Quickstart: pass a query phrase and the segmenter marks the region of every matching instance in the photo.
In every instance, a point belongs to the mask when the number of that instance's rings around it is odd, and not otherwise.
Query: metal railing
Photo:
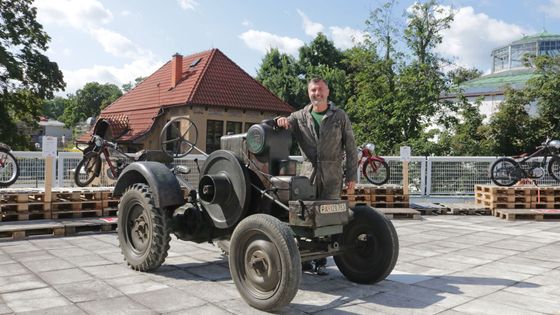
[[[490,164],[498,157],[458,157],[412,156],[409,165],[409,186],[410,194],[426,196],[441,195],[474,195],[474,184],[490,184],[489,173]],[[40,152],[28,152],[14,151],[14,155],[20,164],[21,174],[17,181],[12,187],[44,187],[44,181],[45,160]],[[74,187],[73,171],[82,157],[82,153],[70,152],[59,152],[53,172],[53,187]],[[202,168],[206,157],[200,154],[192,154],[173,162],[177,165],[187,165],[192,172],[184,177],[196,188],[198,184],[199,173],[198,168]],[[398,156],[388,156],[384,157],[389,164],[391,175],[388,184],[402,185],[402,163]],[[548,175],[537,181],[537,185],[557,185],[559,184]],[[103,173],[96,185],[110,186],[115,183]],[[365,179],[360,177],[362,172],[358,169],[358,183],[368,183]],[[291,156],[290,158],[302,161],[301,156]]]

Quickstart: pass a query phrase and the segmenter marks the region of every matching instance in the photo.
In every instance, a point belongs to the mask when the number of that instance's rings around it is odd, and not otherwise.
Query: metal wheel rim
[[[129,246],[136,255],[143,255],[149,247],[151,236],[151,230],[149,226],[148,216],[143,207],[140,203],[136,202],[129,211],[124,221],[126,225],[126,229],[125,233],[126,241]]]
[[[14,180],[17,174],[17,165],[15,159],[10,155],[6,153],[2,152],[0,152],[0,181],[5,182],[10,182]],[[5,174],[9,174],[9,177],[6,179],[4,179]]]
[[[278,291],[281,281],[281,261],[279,253],[273,242],[265,235],[260,231],[255,230],[246,232],[243,236],[243,239],[239,241],[241,255],[236,256],[237,264],[239,266],[238,275],[246,291],[257,299],[266,299],[271,297]]]

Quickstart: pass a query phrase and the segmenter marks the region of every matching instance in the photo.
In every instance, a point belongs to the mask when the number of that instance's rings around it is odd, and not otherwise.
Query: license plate
[[[326,204],[320,205],[319,210],[320,213],[325,214],[332,213],[345,212],[346,210],[346,204],[342,203],[338,203],[340,204]]]

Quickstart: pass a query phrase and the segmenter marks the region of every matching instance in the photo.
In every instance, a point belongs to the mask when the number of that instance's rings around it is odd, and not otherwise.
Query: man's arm
[[[297,120],[295,117],[295,111],[288,116],[286,117],[277,117],[275,118],[276,124],[280,127],[293,131],[296,127],[297,129]]]
[[[345,175],[347,185],[349,189],[353,189],[357,179],[358,159],[355,140],[353,132],[351,123],[347,114],[345,112],[345,124],[342,137],[343,141],[344,148],[346,156]]]

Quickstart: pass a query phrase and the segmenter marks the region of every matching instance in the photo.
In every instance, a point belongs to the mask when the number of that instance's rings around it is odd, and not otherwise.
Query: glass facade
[[[500,70],[508,69],[509,67],[509,47],[505,47],[505,48],[498,49],[493,52],[493,72],[502,71]]]
[[[522,43],[514,43],[508,46],[496,49],[492,52],[493,64],[493,72],[498,72],[504,70],[519,68],[524,66],[523,60],[526,55],[544,55],[555,56],[560,55],[560,40],[543,40],[535,37],[534,41],[529,41]]]
[[[556,56],[560,54],[560,41],[541,41],[543,42],[539,42],[539,55],[543,55]]]

